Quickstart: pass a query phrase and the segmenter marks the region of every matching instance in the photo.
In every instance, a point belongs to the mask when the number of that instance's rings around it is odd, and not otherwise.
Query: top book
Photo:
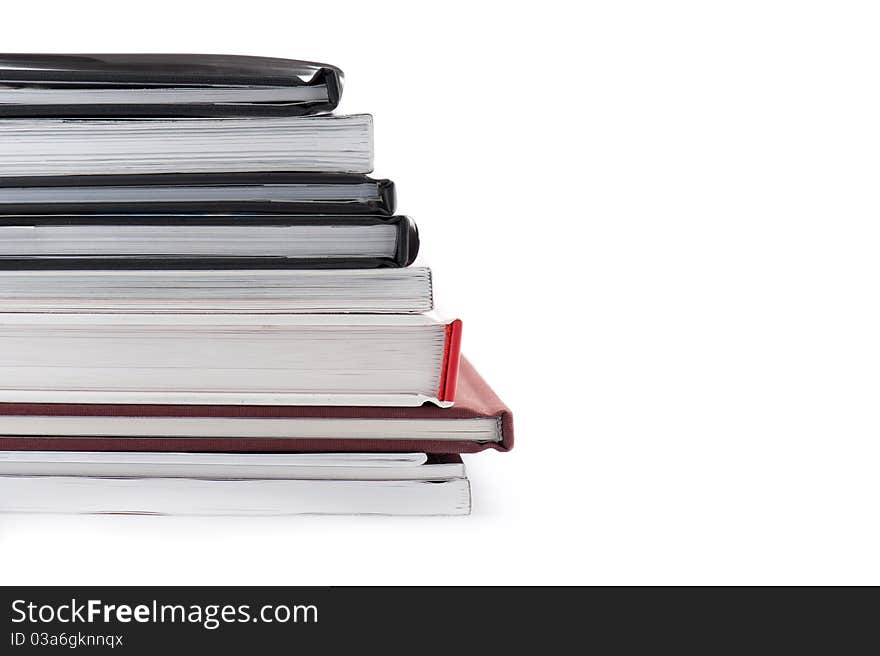
[[[65,118],[293,116],[332,112],[338,104],[343,86],[343,72],[334,66],[315,62],[250,56],[169,54],[0,54],[0,117],[42,117]]]

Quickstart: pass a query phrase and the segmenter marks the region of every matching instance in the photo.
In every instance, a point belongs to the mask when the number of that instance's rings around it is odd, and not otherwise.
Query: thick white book
[[[110,404],[417,406],[429,401],[445,408],[453,404],[460,352],[460,321],[446,322],[429,315],[235,314],[6,313],[0,313],[0,402]]]
[[[96,119],[88,120],[54,119],[0,119],[0,177],[26,177],[39,176],[255,172],[283,171],[341,173],[369,173],[373,167],[373,133],[371,115],[329,116],[249,118]]]
[[[210,515],[378,514],[383,515],[467,515],[471,508],[470,486],[461,460],[450,456],[440,461],[422,454],[175,454],[168,453],[110,454],[94,452],[64,453],[50,452],[7,452],[0,455],[0,513],[30,513]]]
[[[75,313],[230,313],[234,312],[268,314],[305,313],[421,313],[433,310],[431,271],[426,266],[382,269],[336,269],[314,270],[291,269],[169,270],[34,270],[0,271],[0,312]]]

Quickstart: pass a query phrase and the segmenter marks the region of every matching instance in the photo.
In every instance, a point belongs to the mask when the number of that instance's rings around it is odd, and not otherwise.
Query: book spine
[[[397,246],[393,261],[393,264],[399,267],[406,267],[412,264],[418,255],[420,244],[417,227],[414,221],[408,217],[399,217]]]
[[[394,182],[387,179],[380,179],[375,181],[377,188],[379,200],[374,205],[378,212],[385,215],[393,215],[397,208],[396,188]]]
[[[438,395],[438,400],[442,402],[454,402],[459,369],[461,345],[462,321],[457,319],[446,325],[446,336],[443,360]]]

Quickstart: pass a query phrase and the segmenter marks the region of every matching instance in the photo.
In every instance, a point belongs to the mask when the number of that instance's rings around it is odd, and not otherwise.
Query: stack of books
[[[0,511],[219,514],[353,513],[408,514],[467,514],[471,507],[470,488],[460,454],[513,447],[512,415],[460,352],[461,323],[434,316],[430,269],[413,265],[420,245],[413,220],[395,213],[394,183],[371,178],[373,155],[372,117],[333,115],[342,91],[343,73],[333,66],[289,60],[230,56],[124,55],[0,55]]]

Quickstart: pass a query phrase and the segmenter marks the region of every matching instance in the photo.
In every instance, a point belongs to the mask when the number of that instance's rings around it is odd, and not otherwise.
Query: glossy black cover
[[[397,226],[397,244],[394,256],[390,258],[364,257],[338,258],[293,258],[272,256],[264,257],[214,257],[192,256],[170,257],[157,256],[85,257],[55,256],[0,256],[0,270],[37,269],[163,269],[171,268],[202,269],[257,269],[274,268],[331,269],[405,267],[413,263],[418,253],[420,244],[417,227],[411,218],[404,216],[285,216],[258,214],[216,215],[69,215],[0,215],[0,226],[83,225],[141,225],[160,226],[183,225],[216,225],[219,232],[225,226],[246,223],[257,225],[367,225],[388,224]]]
[[[252,173],[122,175],[0,178],[0,215],[99,214],[125,214],[134,213],[155,214],[188,213],[192,214],[261,213],[291,215],[344,214],[392,216],[396,208],[396,196],[394,182],[384,179],[374,179],[361,174],[260,172]],[[342,186],[368,184],[375,185],[377,199],[367,201],[273,201],[167,202],[144,202],[80,203],[66,202],[44,203],[13,203],[4,201],[3,188],[51,187],[55,188],[116,186],[135,187],[271,185],[272,184],[325,184]]]
[[[327,100],[290,103],[213,103],[113,104],[60,104],[44,105],[22,104],[0,104],[0,117],[67,117],[274,116],[302,115],[329,112],[336,108],[342,91],[344,76],[339,68],[323,63],[276,58],[228,55],[170,54],[17,54],[0,54],[0,85],[25,87],[82,88],[134,88],[155,86],[182,87],[216,86],[291,87],[326,85]]]

